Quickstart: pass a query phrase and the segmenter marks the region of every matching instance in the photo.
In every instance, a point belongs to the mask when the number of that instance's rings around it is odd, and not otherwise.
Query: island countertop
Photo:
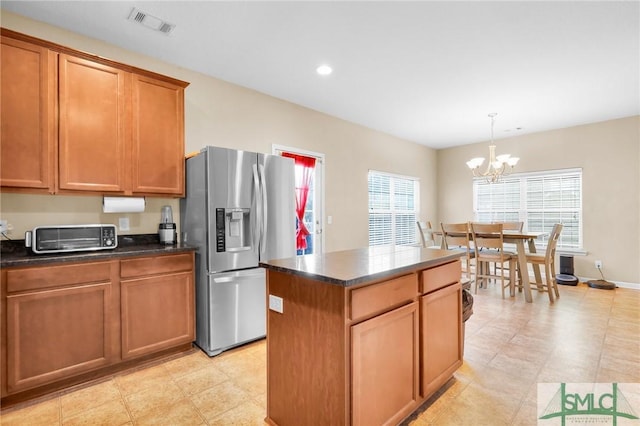
[[[374,246],[364,248],[318,254],[306,255],[283,259],[277,259],[261,262],[260,266],[272,270],[298,275],[341,286],[347,287],[419,269],[424,269],[450,262],[460,257],[462,253],[458,251],[434,249],[411,246]]]

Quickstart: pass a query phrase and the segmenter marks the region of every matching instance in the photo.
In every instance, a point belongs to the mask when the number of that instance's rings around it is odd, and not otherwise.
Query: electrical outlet
[[[269,309],[276,312],[283,313],[283,299],[280,297],[269,294]]]
[[[119,230],[122,231],[129,231],[130,229],[129,222],[129,218],[127,217],[120,217],[119,220]]]
[[[5,233],[8,231],[8,225],[7,220],[0,220],[0,232]]]
[[[596,260],[595,263],[595,267],[598,269],[602,269],[602,261],[600,260]]]

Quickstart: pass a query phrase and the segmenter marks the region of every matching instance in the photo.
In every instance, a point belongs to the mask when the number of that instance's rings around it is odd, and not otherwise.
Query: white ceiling
[[[640,1],[565,2],[444,2],[357,1],[333,2],[95,1],[1,1],[3,9],[60,27],[305,106],[377,130],[435,148],[489,140],[490,128],[489,112],[496,112],[495,139],[640,114]],[[159,33],[126,20],[133,6],[177,26],[169,36]],[[328,77],[317,76],[314,69],[323,62],[331,65],[335,71]]]

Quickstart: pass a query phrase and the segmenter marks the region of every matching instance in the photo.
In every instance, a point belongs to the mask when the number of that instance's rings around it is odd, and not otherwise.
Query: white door
[[[301,150],[296,148],[274,145],[272,154],[281,155],[285,152],[315,158],[316,160],[310,184],[307,202],[305,207],[304,220],[305,225],[310,234],[307,237],[307,249],[297,251],[298,255],[318,253],[323,252],[324,204],[324,179],[323,175],[324,167],[324,154]],[[301,166],[296,166],[296,176],[303,171],[297,169]]]

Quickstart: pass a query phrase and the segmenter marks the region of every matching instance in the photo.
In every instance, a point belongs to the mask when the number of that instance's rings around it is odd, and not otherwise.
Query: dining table
[[[530,253],[536,253],[535,240],[541,237],[548,236],[549,232],[528,232],[512,230],[503,230],[503,242],[508,243],[515,244],[519,270],[522,271],[520,275],[522,287],[524,292],[526,302],[531,303],[532,299],[531,286],[529,278],[527,261],[526,257],[527,253],[525,246],[526,241]],[[540,265],[536,264],[532,264],[534,276],[537,283],[542,283]],[[441,238],[441,248],[446,249],[446,242],[444,238]],[[435,231],[433,235],[442,235],[441,231]],[[471,232],[469,232],[469,239],[471,242],[473,238]]]

